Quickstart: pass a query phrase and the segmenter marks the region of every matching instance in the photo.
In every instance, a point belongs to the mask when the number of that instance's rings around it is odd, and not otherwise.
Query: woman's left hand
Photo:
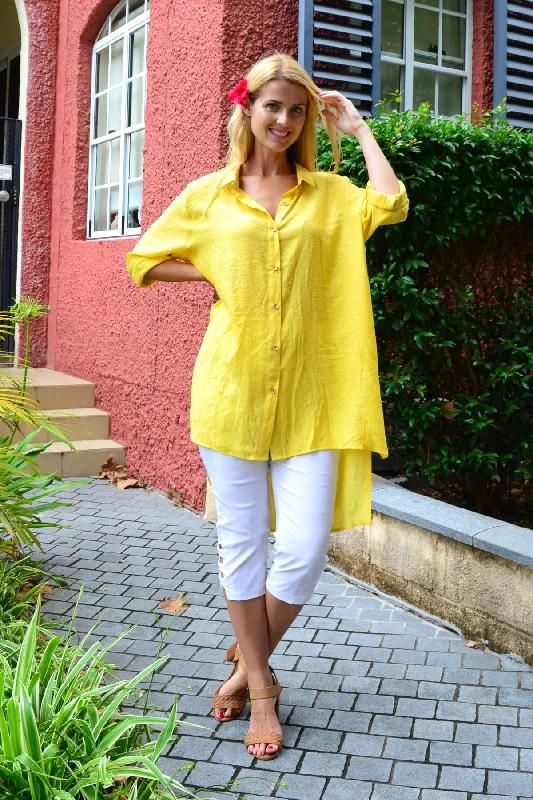
[[[336,127],[340,129],[343,133],[350,135],[354,135],[359,128],[367,125],[352,102],[345,97],[338,91],[319,92],[319,98],[323,103],[333,107],[338,114],[338,117],[331,111],[327,109],[322,109],[322,114],[333,122]]]

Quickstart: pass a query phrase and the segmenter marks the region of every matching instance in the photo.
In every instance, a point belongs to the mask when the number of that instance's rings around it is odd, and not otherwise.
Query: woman
[[[211,309],[210,321],[194,367],[191,392],[191,440],[198,445],[216,501],[220,581],[237,641],[226,653],[234,662],[231,675],[216,691],[212,703],[218,720],[234,719],[251,699],[251,723],[244,742],[249,752],[261,759],[275,758],[283,748],[278,716],[280,687],[268,658],[311,595],[326,563],[330,532],[371,522],[371,450],[387,456],[377,365],[377,355],[364,243],[378,225],[404,221],[408,207],[406,192],[354,105],[338,92],[322,92],[293,57],[278,52],[258,61],[227,96],[236,104],[228,125],[229,149],[225,168],[190,182],[128,255],[128,270],[139,288],[161,281],[208,280],[221,298]],[[342,134],[356,137],[364,153],[370,180],[364,190],[337,174]],[[336,172],[316,172],[316,126],[320,117],[332,143]],[[267,536],[276,531],[273,562],[267,576]]]

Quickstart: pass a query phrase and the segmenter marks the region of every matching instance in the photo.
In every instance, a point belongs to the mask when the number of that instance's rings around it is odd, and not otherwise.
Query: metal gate
[[[20,190],[20,174],[21,132],[22,120],[0,117],[0,311],[5,312],[16,300],[19,202]],[[14,352],[14,336],[10,335],[0,341],[0,356]]]

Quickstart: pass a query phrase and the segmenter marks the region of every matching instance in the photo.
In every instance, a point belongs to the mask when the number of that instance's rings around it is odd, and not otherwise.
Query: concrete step
[[[108,412],[93,408],[71,408],[67,409],[60,409],[46,410],[51,422],[59,427],[66,437],[71,440],[84,440],[107,439],[109,435],[109,428],[110,418]],[[21,441],[34,427],[21,422],[20,431],[14,435],[14,442]],[[42,442],[51,440],[58,441],[57,437],[43,429],[32,441],[37,442]],[[9,435],[10,430],[5,423],[0,423],[0,437]]]
[[[126,465],[126,447],[110,439],[94,439],[92,440],[75,440],[71,442],[78,452],[73,452],[62,442],[54,442],[36,459],[39,466],[49,474],[53,473],[63,478],[93,476],[98,474],[104,462],[111,457],[120,465]]]
[[[44,368],[30,368],[28,372],[26,389],[27,395],[36,401],[41,409],[77,409],[94,407],[95,393],[95,386],[92,382],[50,369]],[[11,367],[3,370],[22,382],[24,369]],[[7,380],[0,376],[0,385],[9,385]]]

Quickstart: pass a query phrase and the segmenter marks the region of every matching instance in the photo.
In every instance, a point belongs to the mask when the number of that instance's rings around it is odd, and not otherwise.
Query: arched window
[[[141,225],[142,173],[142,152],[144,141],[144,114],[146,94],[146,48],[149,14],[149,0],[123,0],[108,18],[97,38],[93,53],[92,78],[88,222],[88,238],[104,238],[139,234]]]

